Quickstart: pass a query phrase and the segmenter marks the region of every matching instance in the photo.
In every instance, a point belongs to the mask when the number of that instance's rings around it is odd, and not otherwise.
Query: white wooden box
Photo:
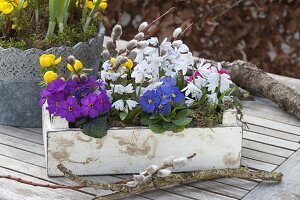
[[[222,125],[212,128],[188,128],[179,133],[167,132],[160,134],[153,133],[150,129],[135,127],[122,129],[118,128],[114,128],[110,129],[105,137],[99,139],[90,137],[82,133],[81,129],[69,128],[67,121],[58,117],[51,117],[45,107],[43,109],[43,133],[48,176],[62,176],[61,172],[56,168],[59,161],[78,175],[92,175],[115,174],[138,173],[144,170],[151,164],[161,164],[162,160],[171,155],[178,157],[186,156],[195,153],[197,154],[189,164],[179,170],[184,171],[204,170],[216,168],[220,169],[225,168],[236,168],[240,167],[242,140],[242,127],[237,118],[236,110],[228,110],[224,113]]]

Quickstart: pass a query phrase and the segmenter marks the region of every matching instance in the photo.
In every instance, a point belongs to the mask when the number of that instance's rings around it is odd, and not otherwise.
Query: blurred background
[[[167,36],[171,36],[174,29],[181,26],[184,30],[192,21],[193,24],[185,33],[183,40],[190,48],[196,56],[219,61],[231,61],[239,59],[250,61],[267,72],[298,78],[300,78],[300,0],[125,0],[110,0],[106,16],[105,23],[109,34],[113,25],[119,22],[124,28],[122,39],[129,40],[136,34],[138,25],[143,21],[149,22],[156,18],[172,7],[177,7],[174,11],[166,16],[150,29],[150,33],[156,35],[161,39]]]

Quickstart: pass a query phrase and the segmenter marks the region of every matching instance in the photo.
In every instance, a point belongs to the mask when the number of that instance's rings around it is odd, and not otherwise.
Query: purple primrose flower
[[[98,116],[100,112],[101,108],[101,105],[97,94],[93,93],[91,93],[85,97],[81,99],[81,103],[82,107],[81,108],[81,112],[83,116],[89,116],[90,118],[94,118]]]
[[[81,116],[81,112],[80,111],[81,109],[77,102],[77,99],[73,96],[69,96],[67,100],[65,101],[61,101],[60,104],[59,108],[57,110],[57,114],[64,118],[66,118],[67,121],[71,122],[75,122],[75,120]]]
[[[99,101],[101,106],[100,107],[100,111],[101,113],[105,113],[109,112],[109,111],[111,108],[111,103],[107,94],[107,91],[106,90],[102,90],[98,96]]]
[[[49,96],[47,101],[48,105],[46,109],[52,114],[56,114],[56,112],[59,107],[61,103],[61,101],[64,101],[65,99],[65,94],[62,92],[57,92],[53,93]]]

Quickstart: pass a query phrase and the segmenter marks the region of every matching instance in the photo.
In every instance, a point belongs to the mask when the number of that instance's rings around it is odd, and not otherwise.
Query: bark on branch
[[[228,70],[230,75],[232,79],[236,84],[252,93],[256,94],[260,94],[268,98],[277,104],[282,108],[288,112],[295,115],[300,119],[300,95],[290,88],[276,80],[268,75],[263,71],[255,66],[255,65],[245,61],[238,60],[233,62],[222,62],[222,66]]]

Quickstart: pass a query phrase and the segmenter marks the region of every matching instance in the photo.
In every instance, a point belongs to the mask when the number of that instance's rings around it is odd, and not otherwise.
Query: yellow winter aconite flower
[[[115,65],[115,60],[116,60],[113,56],[110,60],[110,63],[113,65]]]
[[[18,6],[20,2],[20,0],[14,0],[11,2],[15,7],[19,7]],[[26,8],[28,4],[28,1],[24,1],[22,7],[22,8]]]
[[[99,6],[99,7],[101,10],[105,10],[106,9],[108,5],[107,2],[104,2],[102,1]]]
[[[39,59],[41,67],[52,67],[50,66],[58,64],[60,63],[62,58],[61,59],[61,55],[60,57],[56,59],[55,55],[51,54],[44,54],[42,55],[41,55]]]
[[[52,82],[52,81],[57,79],[58,78],[58,74],[52,71],[48,71],[44,74],[43,78],[46,83],[48,83]]]
[[[86,0],[85,4],[87,8],[88,8],[92,10],[94,7],[94,3],[92,1]]]
[[[127,69],[131,70],[133,66],[133,61],[131,59],[127,59],[127,62],[121,65],[122,66],[126,67]]]
[[[69,71],[74,72],[72,73],[78,72],[83,68],[83,64],[82,63],[80,60],[75,60],[75,63],[73,67],[68,62],[67,67],[69,70]],[[74,70],[75,68],[75,72]]]
[[[14,9],[13,5],[12,4],[5,1],[0,1],[0,12],[2,12],[4,14],[10,14]]]
[[[97,1],[98,0],[86,0],[85,4],[86,6],[87,7],[92,10],[93,8],[94,10],[95,5]],[[107,0],[102,0],[100,4],[99,3],[99,7],[101,10],[105,10],[107,7]]]

